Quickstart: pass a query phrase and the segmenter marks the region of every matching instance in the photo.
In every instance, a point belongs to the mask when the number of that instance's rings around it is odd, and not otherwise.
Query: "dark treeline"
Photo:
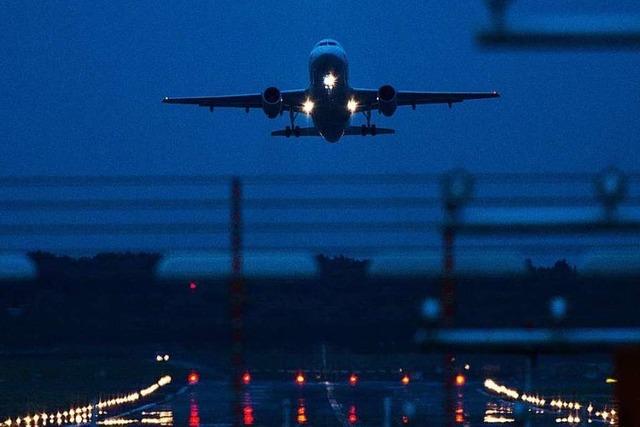
[[[151,253],[107,253],[85,258],[73,258],[38,252],[30,255],[38,267],[38,279],[32,283],[0,283],[0,344],[6,348],[45,347],[66,344],[144,344],[225,345],[229,334],[229,284],[225,281],[200,280],[195,289],[190,289],[189,280],[169,282],[156,280],[154,270],[161,257]],[[321,341],[361,351],[403,351],[412,348],[412,337],[421,322],[420,308],[425,296],[440,296],[442,283],[440,279],[383,280],[366,276],[368,261],[341,257],[317,256],[319,276],[312,280],[247,281],[244,313],[247,341],[250,347],[265,349],[304,349]],[[627,326],[640,324],[635,312],[637,286],[634,280],[619,281],[581,278],[579,272],[564,259],[549,267],[536,266],[526,260],[526,274],[516,277],[494,278],[459,278],[456,282],[456,326],[529,327],[551,325],[546,304],[552,296],[563,295],[568,301],[567,325],[583,326]]]

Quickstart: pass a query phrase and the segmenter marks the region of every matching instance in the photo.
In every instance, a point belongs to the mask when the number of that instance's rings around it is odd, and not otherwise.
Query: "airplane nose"
[[[339,52],[333,51],[319,51],[314,53],[311,57],[311,61],[314,67],[337,67],[344,62],[344,58]]]
[[[318,55],[316,59],[327,62],[339,60],[340,60],[342,56],[335,52],[323,52]]]
[[[324,54],[327,56],[324,56],[323,60],[327,63],[338,65],[343,64],[346,62],[346,56],[343,52],[339,51],[333,51],[335,52],[331,52]]]

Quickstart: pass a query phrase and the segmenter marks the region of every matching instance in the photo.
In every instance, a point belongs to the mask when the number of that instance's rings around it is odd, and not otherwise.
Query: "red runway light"
[[[250,384],[251,380],[251,376],[249,372],[244,372],[241,379],[243,384],[246,385]]]
[[[465,385],[466,381],[465,375],[459,374],[455,376],[455,384],[460,387]]]
[[[192,291],[197,289],[197,284],[193,281],[189,283],[189,289],[192,290]]]
[[[405,415],[403,415],[401,421],[402,419],[402,424],[409,424],[409,417]]]
[[[357,384],[358,380],[358,376],[354,373],[352,373],[349,378],[349,383],[351,386],[355,386]]]
[[[194,385],[198,383],[200,378],[199,374],[195,371],[191,371],[188,376],[187,378],[189,386],[190,385]]]
[[[355,405],[351,405],[348,412],[348,420],[349,424],[356,424],[358,421],[356,407]]]
[[[304,384],[306,379],[305,378],[303,374],[304,373],[298,373],[295,378],[295,380],[296,384],[301,385],[303,385]]]
[[[250,406],[245,406],[243,409],[243,425],[253,425],[255,420],[253,414],[253,408]]]
[[[297,415],[296,420],[298,424],[302,425],[307,424],[308,419],[306,413],[306,409],[303,402],[299,402],[297,410]]]
[[[404,385],[408,385],[410,382],[410,377],[406,374],[402,377],[401,382]]]
[[[200,427],[199,407],[197,401],[192,399],[190,405],[190,410],[188,423],[189,427]]]

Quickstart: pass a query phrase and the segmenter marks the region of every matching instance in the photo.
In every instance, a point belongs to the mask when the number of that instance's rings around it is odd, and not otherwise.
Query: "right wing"
[[[205,107],[212,109],[215,107],[230,107],[250,109],[251,108],[262,108],[262,93],[256,94],[229,95],[219,96],[187,97],[177,97],[179,98],[165,97],[162,101],[162,103],[195,105]],[[304,102],[306,98],[306,92],[302,90],[281,91],[283,103],[283,110],[288,112],[291,108],[294,111],[301,111]]]
[[[397,106],[404,106],[409,105],[413,107],[423,104],[447,104],[450,106],[454,103],[458,103],[469,100],[492,98],[496,98],[500,96],[497,92],[427,92],[405,91],[397,91]],[[378,99],[378,89],[352,89],[358,103],[358,111],[362,111],[368,108],[378,108],[379,104]]]

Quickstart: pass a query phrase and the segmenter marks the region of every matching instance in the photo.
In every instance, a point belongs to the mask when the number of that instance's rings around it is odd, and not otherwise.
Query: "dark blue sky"
[[[478,49],[473,40],[474,32],[488,23],[482,1],[350,2],[319,1],[237,2],[169,1],[159,2],[66,1],[62,2],[23,1],[1,2],[0,58],[2,155],[0,159],[0,175],[63,174],[99,174],[228,173],[437,172],[456,166],[478,171],[598,170],[612,163],[624,169],[637,169],[640,102],[638,79],[640,52],[495,52]],[[428,90],[499,90],[503,96],[499,101],[466,102],[450,110],[444,105],[399,110],[393,118],[376,117],[377,125],[397,128],[395,137],[345,138],[335,146],[316,139],[275,139],[268,132],[286,125],[286,117],[271,121],[260,111],[218,110],[213,114],[197,107],[161,105],[162,96],[208,95],[260,91],[270,84],[284,89],[306,87],[308,54],[315,41],[328,36],[337,38],[348,52],[353,86],[374,87],[390,82],[399,89]],[[604,12],[603,1],[570,2],[521,0],[512,13],[524,17],[543,12],[567,13],[579,3],[579,13]],[[640,13],[632,0],[618,1],[612,13]]]

